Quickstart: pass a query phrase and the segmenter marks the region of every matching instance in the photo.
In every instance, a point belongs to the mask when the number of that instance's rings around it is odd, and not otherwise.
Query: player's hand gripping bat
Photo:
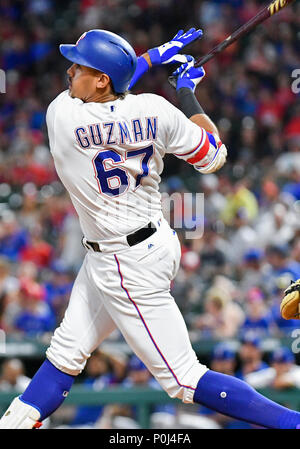
[[[215,47],[208,53],[202,57],[198,59],[195,63],[195,68],[203,65],[225,49],[241,37],[248,33],[258,25],[267,19],[280,11],[285,7],[294,2],[296,0],[274,0],[272,2],[246,23],[239,28],[222,42]],[[169,81],[172,86],[176,88],[176,77],[170,75]]]

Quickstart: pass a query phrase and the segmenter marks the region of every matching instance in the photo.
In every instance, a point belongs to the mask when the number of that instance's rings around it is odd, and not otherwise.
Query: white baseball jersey
[[[217,147],[214,137],[186,118],[184,114],[163,98],[154,94],[128,95],[123,99],[102,103],[85,103],[77,98],[71,98],[68,91],[63,91],[50,105],[47,112],[47,125],[51,151],[58,175],[69,193],[78,215],[84,236],[89,240],[105,241],[130,233],[149,222],[161,209],[161,199],[159,191],[160,175],[163,169],[163,158],[166,153],[171,153],[196,166],[205,165],[209,159],[210,149],[215,152]]]

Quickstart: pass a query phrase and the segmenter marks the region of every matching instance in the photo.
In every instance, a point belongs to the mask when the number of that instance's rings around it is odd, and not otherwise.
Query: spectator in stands
[[[262,370],[268,367],[267,363],[263,361],[263,352],[261,347],[261,343],[260,339],[256,337],[249,333],[244,336],[241,340],[241,345],[239,349],[240,368],[236,373],[236,377],[244,380],[248,374]]]
[[[47,332],[50,332],[54,330],[55,322],[55,318],[49,306],[44,300],[45,293],[43,288],[37,283],[31,280],[23,280],[20,289],[20,303],[21,309],[19,313],[15,318],[14,326],[18,330],[28,336],[37,336]]]
[[[127,388],[131,388],[135,386],[145,386],[153,383],[153,379],[151,374],[147,368],[144,364],[137,356],[133,355],[130,359],[128,365],[128,374],[124,381],[123,381],[122,385]]]
[[[21,360],[14,358],[5,360],[2,364],[1,368],[0,385],[0,391],[9,392],[7,391],[14,390],[18,392],[22,393],[27,387],[31,379],[25,375],[25,368]]]
[[[236,212],[233,221],[234,231],[229,240],[230,246],[230,250],[228,256],[231,262],[235,265],[239,265],[242,261],[243,256],[245,252],[252,248],[259,243],[259,235],[251,225],[248,214],[247,210],[243,208],[239,208]]]
[[[278,244],[267,247],[266,252],[267,260],[269,264],[268,271],[266,271],[264,278],[264,283],[265,287],[270,294],[276,293],[277,287],[277,283],[278,279],[283,275],[288,275],[290,278],[290,280],[297,280],[300,276],[300,264],[297,262],[290,259],[289,254],[289,249],[288,245],[283,245]]]
[[[211,338],[229,338],[235,336],[240,326],[244,320],[244,313],[240,306],[235,302],[233,300],[231,292],[214,286],[207,291],[205,301],[205,308],[204,313],[195,317],[193,321],[193,327],[200,330],[202,335]]]
[[[292,387],[296,388],[300,388],[300,367],[295,362],[295,356],[289,348],[285,347],[278,347],[272,354],[270,360],[270,367],[264,369],[258,372],[251,373],[245,376],[246,381],[256,389],[270,387],[280,390],[288,389]]]
[[[289,182],[284,185],[282,191],[286,193],[288,193],[293,197],[294,201],[300,200],[300,173],[297,169],[293,169],[289,175]]]
[[[250,290],[251,288],[260,287],[263,285],[263,281],[262,277],[263,275],[264,255],[263,251],[258,248],[251,248],[244,253],[243,258],[243,262],[241,266],[237,268],[240,275],[240,280],[239,282],[240,290],[242,293]]]
[[[85,380],[83,382],[83,386],[89,390],[99,391],[109,387],[118,382],[116,374],[119,375],[118,368],[116,373],[113,372],[113,368],[111,362],[121,364],[123,372],[125,369],[124,359],[116,358],[98,350],[96,350],[89,359],[87,363]],[[75,416],[73,418],[70,425],[74,427],[80,427],[85,426],[92,427],[96,425],[102,414],[105,407],[101,405],[87,406],[82,405],[77,408],[75,412]]]
[[[122,384],[123,388],[149,387],[157,390],[161,390],[161,388],[157,381],[153,378],[151,374],[141,360],[137,356],[133,355],[130,359],[128,365],[128,374]],[[159,420],[163,420],[164,423],[166,419],[170,422],[174,417],[176,413],[176,406],[172,403],[170,404],[165,404],[153,406],[151,410],[152,414],[156,414],[156,420],[154,416],[154,418],[157,427],[159,423]],[[122,415],[130,417],[135,421],[137,421],[137,408],[133,406],[129,408],[127,407],[123,408]],[[119,409],[120,412],[122,409]]]
[[[264,247],[271,246],[277,246],[279,241],[281,245],[287,245],[294,235],[294,224],[298,221],[294,212],[290,211],[288,205],[281,202],[278,202],[273,205],[272,209],[262,214],[256,222],[255,229],[258,235],[260,244]]]
[[[248,187],[248,183],[246,179],[237,182],[233,187],[233,191],[227,196],[227,202],[223,210],[222,209],[221,217],[226,225],[233,225],[238,226],[237,218],[243,218],[238,216],[238,212],[240,215],[243,211],[243,217],[251,222],[255,219],[258,213],[258,204],[256,199],[254,195]]]
[[[200,298],[205,284],[199,274],[201,263],[201,258],[198,252],[187,250],[183,252],[181,260],[181,265],[177,274],[176,279],[171,286],[174,297],[178,305],[185,315],[192,313],[201,312],[201,307]]]
[[[212,173],[207,175],[200,178],[199,183],[199,191],[203,192],[205,200],[205,215],[208,221],[213,220],[219,215],[224,207],[226,202],[226,198],[218,191],[219,185],[219,180],[217,175]]]
[[[64,219],[61,230],[60,237],[60,241],[61,251],[60,258],[62,262],[66,267],[70,271],[77,273],[82,262],[83,258],[85,254],[85,249],[81,242],[82,236],[82,232],[79,223],[77,214],[74,208],[70,207]]]
[[[220,238],[217,232],[215,224],[209,222],[205,224],[204,233],[202,240],[202,244],[200,253],[201,255],[201,269],[200,273],[201,277],[205,282],[209,283],[213,280],[216,275],[222,274],[226,274],[226,269],[227,255],[224,248],[220,244]]]
[[[291,254],[292,259],[299,263],[300,263],[300,239],[298,236],[293,243]]]
[[[220,343],[215,346],[212,354],[211,359],[210,368],[215,371],[223,373],[229,375],[234,375],[236,367],[236,362],[235,353],[229,343]]]
[[[272,332],[272,317],[266,304],[265,299],[263,293],[259,288],[253,287],[248,292],[246,300],[246,316],[245,320],[240,329],[240,334],[244,335],[251,332],[258,337],[264,337],[270,335]]]
[[[50,265],[53,257],[53,250],[50,244],[45,241],[42,236],[42,231],[41,227],[36,225],[30,234],[30,238],[25,247],[21,250],[20,257],[21,261],[31,261],[36,264],[39,269],[44,268]]]
[[[45,300],[50,307],[52,311],[56,318],[56,322],[59,323],[63,317],[66,307],[67,307],[70,295],[73,285],[73,276],[61,260],[54,260],[50,267],[51,268],[48,280],[44,283],[45,293]]]
[[[5,314],[8,303],[14,301],[18,292],[19,286],[19,280],[14,276],[9,273],[11,268],[9,263],[5,258],[0,257],[0,328],[8,330],[7,325],[8,324],[5,318]]]
[[[26,246],[28,242],[28,234],[25,229],[20,228],[15,213],[9,210],[4,210],[2,214],[0,222],[0,255],[5,257],[12,262],[16,262],[20,257],[22,251]]]

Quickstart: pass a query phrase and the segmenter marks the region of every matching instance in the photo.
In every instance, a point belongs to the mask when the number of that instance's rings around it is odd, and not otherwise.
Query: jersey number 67
[[[93,164],[100,193],[109,196],[119,196],[125,193],[129,186],[129,178],[127,169],[123,167],[117,166],[125,163],[124,158],[116,151],[110,148],[109,150],[101,151],[97,154],[93,160]],[[140,173],[137,174],[135,178],[135,185],[134,189],[138,188],[141,182],[142,178],[148,176],[149,172],[149,161],[154,152],[153,145],[146,146],[148,147],[135,150],[127,151],[125,159],[134,158],[142,155]]]

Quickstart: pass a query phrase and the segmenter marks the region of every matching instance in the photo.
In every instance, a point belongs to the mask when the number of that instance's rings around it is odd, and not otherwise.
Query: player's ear
[[[100,73],[97,78],[97,82],[96,86],[101,89],[106,88],[110,83],[110,78],[107,74],[103,73]]]

